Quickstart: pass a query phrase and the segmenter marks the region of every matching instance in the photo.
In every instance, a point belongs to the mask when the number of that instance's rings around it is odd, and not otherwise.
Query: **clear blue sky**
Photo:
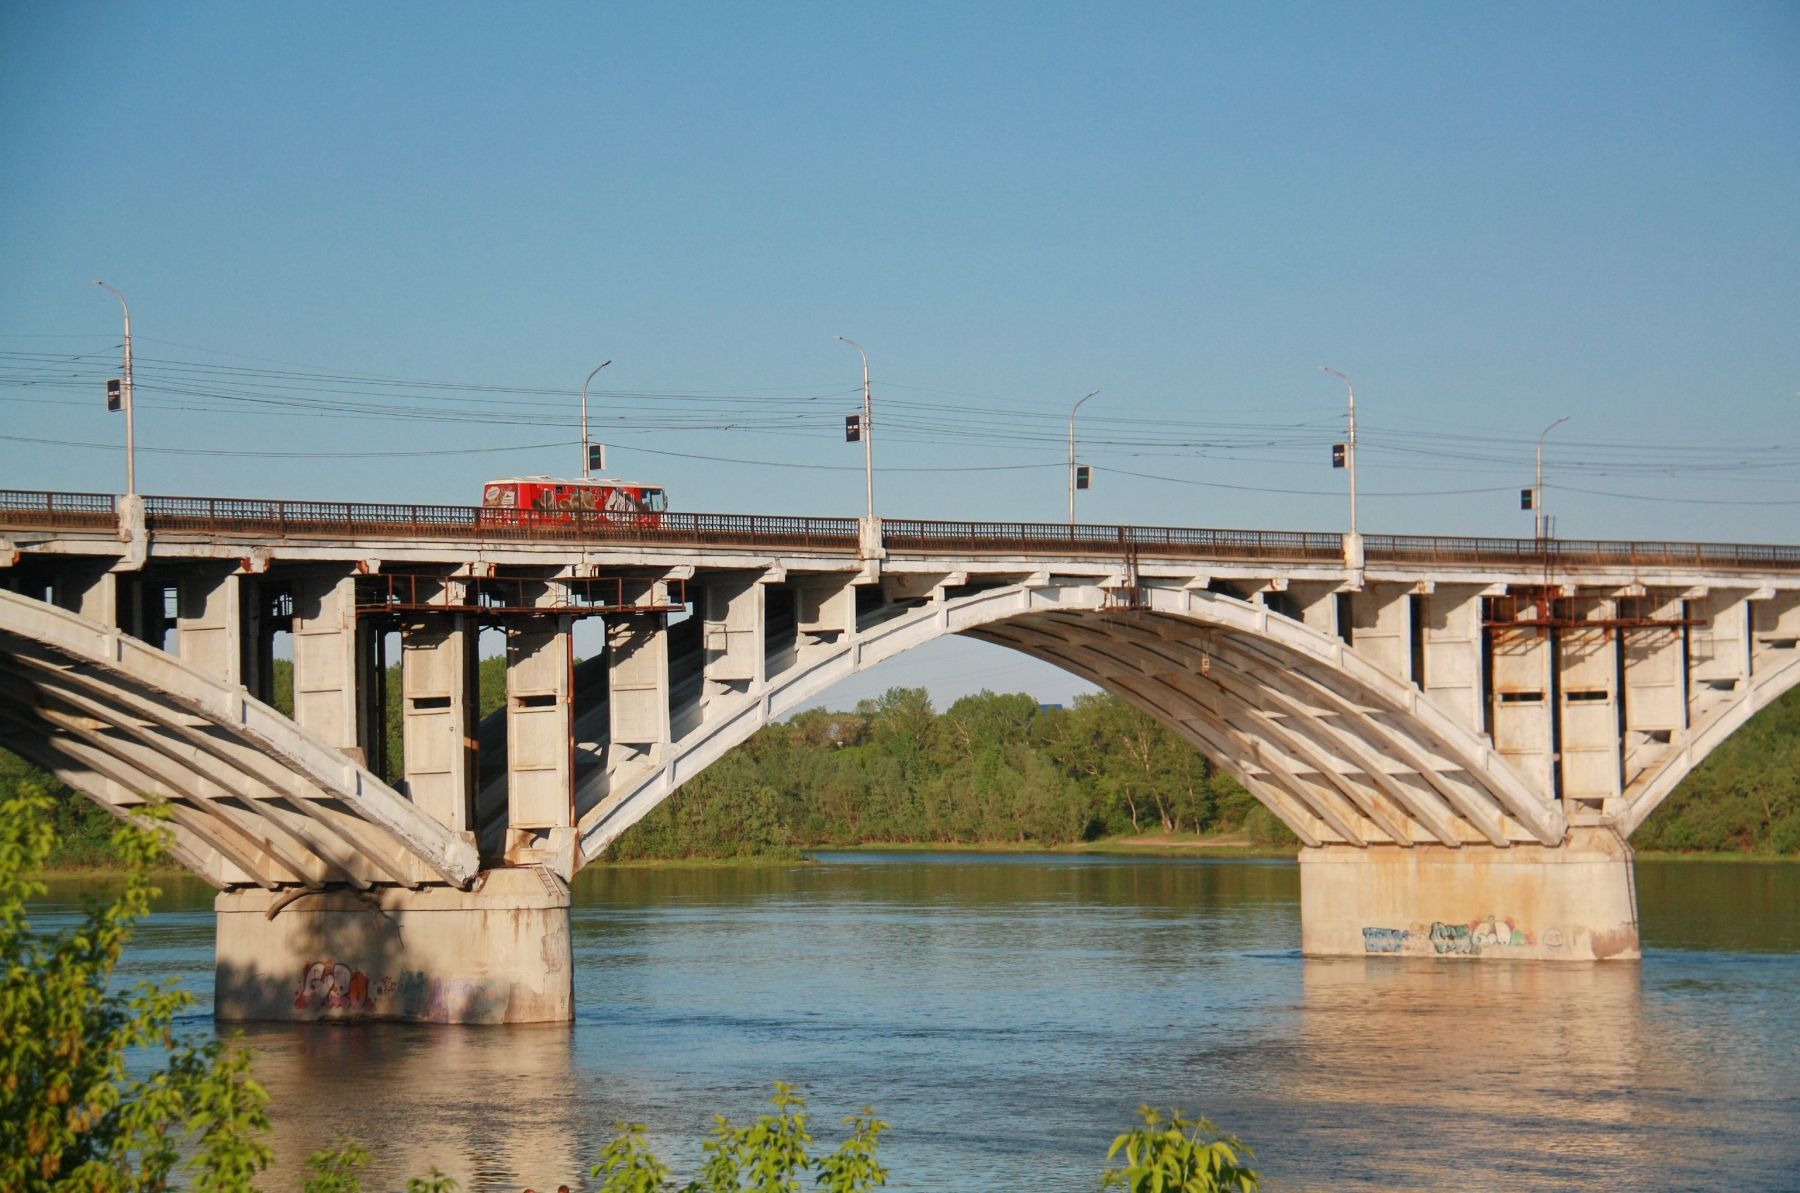
[[[1361,415],[1364,530],[1529,534],[1518,500],[1539,430],[1568,414],[1549,442],[1550,504],[1564,536],[1800,540],[1800,4],[1468,5],[322,5],[10,3],[0,14],[0,487],[118,489],[123,427],[100,396],[119,344],[118,304],[89,281],[104,277],[132,301],[139,366],[140,487],[147,491],[471,502],[487,476],[576,470],[576,395],[586,371],[610,356],[594,400],[613,471],[666,484],[676,509],[858,514],[861,452],[841,441],[861,367],[836,334],[861,340],[875,365],[879,509],[891,515],[1060,520],[1064,421],[1083,392],[1082,456],[1099,471],[1083,520],[1341,529],[1345,476],[1327,466],[1345,395],[1321,363],[1355,378]],[[392,453],[373,456],[162,454],[168,448],[241,453]]]

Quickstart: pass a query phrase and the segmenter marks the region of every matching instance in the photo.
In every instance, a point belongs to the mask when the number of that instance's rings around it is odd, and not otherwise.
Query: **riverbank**
[[[805,852],[860,853],[981,853],[1062,855],[1179,856],[1213,855],[1237,858],[1273,857],[1290,858],[1297,856],[1297,847],[1261,844],[1241,835],[1138,834],[1080,842],[1051,844],[1028,841],[958,842],[870,842],[853,845],[821,845],[809,847]]]
[[[1727,862],[1737,864],[1800,864],[1800,854],[1780,854],[1737,851],[1688,851],[1646,850],[1634,850],[1634,858],[1639,861],[1674,862]]]

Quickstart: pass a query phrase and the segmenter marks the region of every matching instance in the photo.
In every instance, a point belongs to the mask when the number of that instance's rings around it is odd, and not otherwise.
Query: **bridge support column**
[[[533,867],[488,871],[478,889],[466,892],[447,887],[383,888],[363,893],[335,889],[299,894],[259,889],[226,891],[217,896],[215,1016],[220,1021],[392,1020],[478,1024],[569,1022],[573,1003],[568,887],[545,869]]]
[[[1302,951],[1308,956],[1393,955],[1589,961],[1640,957],[1631,849],[1610,829],[1573,829],[1568,840],[1555,848],[1536,845],[1447,847],[1441,845],[1304,848],[1301,852]]]

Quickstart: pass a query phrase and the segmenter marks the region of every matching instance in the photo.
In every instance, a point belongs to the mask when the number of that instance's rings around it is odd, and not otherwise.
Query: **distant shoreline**
[[[604,860],[596,864],[607,869],[749,868],[813,863],[818,853],[879,854],[929,853],[1147,857],[1152,858],[1203,857],[1226,859],[1295,859],[1299,851],[1294,847],[1258,845],[1240,836],[1201,837],[1147,834],[1057,846],[1028,842],[884,842],[810,845],[785,853],[738,856]],[[1636,860],[1680,863],[1725,862],[1737,864],[1800,864],[1800,854],[1773,854],[1738,851],[1693,851],[1640,850],[1635,853]],[[122,865],[103,862],[77,866],[57,866],[32,874],[32,878],[45,881],[116,880],[127,872]],[[178,877],[204,881],[181,866],[162,865],[150,870],[152,878]]]

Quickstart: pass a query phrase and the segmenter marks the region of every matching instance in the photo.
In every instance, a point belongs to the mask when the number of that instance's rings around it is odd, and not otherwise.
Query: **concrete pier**
[[[394,1020],[474,1024],[569,1022],[573,1012],[568,886],[546,869],[534,867],[485,871],[475,889],[466,892],[445,886],[277,893],[259,889],[225,891],[217,896],[215,1015],[219,1021]]]
[[[1309,956],[1382,955],[1586,961],[1639,959],[1640,949],[1631,849],[1609,829],[1573,829],[1562,845],[1465,846],[1452,849],[1440,845],[1306,848],[1301,853],[1302,950]]]

